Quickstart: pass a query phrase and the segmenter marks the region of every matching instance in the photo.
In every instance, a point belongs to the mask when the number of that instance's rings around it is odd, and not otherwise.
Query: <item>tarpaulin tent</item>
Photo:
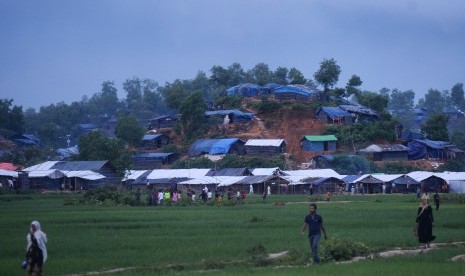
[[[218,155],[219,154],[226,154],[230,153],[234,151],[238,154],[242,154],[244,142],[237,138],[226,138],[224,139],[204,139],[198,140],[190,147],[188,152],[190,156],[196,156],[204,154]]]

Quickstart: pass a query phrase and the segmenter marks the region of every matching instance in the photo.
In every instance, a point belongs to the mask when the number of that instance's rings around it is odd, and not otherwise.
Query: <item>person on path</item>
[[[271,187],[269,186],[267,186],[267,195],[271,195]]]
[[[319,263],[318,251],[318,247],[321,236],[321,230],[323,233],[326,240],[327,236],[322,217],[316,213],[317,208],[316,204],[313,203],[309,205],[309,215],[305,216],[304,222],[301,228],[301,235],[303,236],[308,225],[308,235],[310,247],[312,252],[313,260],[314,265]]]
[[[437,211],[439,210],[440,202],[440,196],[438,192],[439,191],[436,191],[433,197],[436,208],[436,212]]]
[[[27,249],[26,260],[27,264],[26,268],[29,275],[35,275],[40,276],[42,273],[43,265],[47,259],[47,248],[46,250],[47,237],[46,233],[41,230],[40,222],[36,221],[31,221],[30,231],[27,236]]]
[[[253,186],[251,183],[249,186],[249,193],[250,195],[254,194]]]
[[[418,209],[416,219],[417,227],[417,231],[419,243],[424,244],[425,249],[430,247],[430,242],[436,238],[432,234],[432,229],[434,225],[434,219],[432,209],[428,202],[427,196],[423,195],[421,201],[421,203]]]

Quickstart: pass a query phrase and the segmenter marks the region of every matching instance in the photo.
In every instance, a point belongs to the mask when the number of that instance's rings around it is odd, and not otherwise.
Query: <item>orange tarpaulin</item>
[[[13,165],[15,164],[9,163],[0,163],[0,169],[7,170],[12,170],[12,171],[17,169],[17,166]]]

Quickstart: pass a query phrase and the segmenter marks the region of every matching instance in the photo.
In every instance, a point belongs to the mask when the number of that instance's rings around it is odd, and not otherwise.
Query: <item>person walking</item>
[[[308,234],[309,242],[313,257],[313,264],[319,264],[318,250],[318,246],[321,236],[321,230],[324,235],[324,239],[327,239],[327,236],[322,217],[316,213],[317,205],[312,202],[309,206],[309,215],[305,216],[304,223],[301,228],[301,235],[303,236],[307,227],[308,227]]]
[[[421,201],[421,203],[418,209],[416,219],[417,227],[417,231],[419,243],[424,244],[425,249],[430,247],[430,242],[436,238],[432,234],[432,229],[434,225],[434,219],[432,209],[428,202],[428,198],[423,194]]]
[[[41,230],[40,222],[36,221],[32,221],[30,227],[30,231],[27,236],[27,249],[26,260],[27,264],[26,268],[29,275],[35,275],[40,276],[42,273],[43,265],[48,258],[46,246],[47,241],[47,237],[46,233]]]
[[[436,208],[436,212],[437,211],[439,210],[440,202],[440,196],[438,192],[439,191],[436,191],[433,197]]]

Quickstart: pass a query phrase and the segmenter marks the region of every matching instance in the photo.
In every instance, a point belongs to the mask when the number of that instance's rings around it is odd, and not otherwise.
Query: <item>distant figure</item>
[[[382,193],[385,194],[386,192],[386,185],[384,182],[382,185]]]
[[[430,247],[430,242],[436,238],[432,234],[432,229],[434,225],[434,219],[432,210],[431,206],[429,206],[427,197],[423,196],[422,195],[421,204],[418,209],[416,219],[419,243],[424,244],[425,249]]]
[[[330,200],[331,194],[328,190],[325,194],[326,200],[327,201],[329,202]]]
[[[8,187],[11,191],[14,187],[13,180],[10,178],[8,180]]]
[[[27,252],[26,257],[27,265],[26,267],[28,271],[29,275],[41,275],[43,266],[47,259],[47,251],[46,246],[47,240],[47,236],[45,232],[41,231],[41,227],[39,221],[32,221],[29,234],[27,236]]]
[[[208,191],[207,195],[207,199],[209,202],[212,201],[213,193],[210,191]]]
[[[135,193],[136,199],[136,206],[139,206],[140,204],[140,199],[141,195],[140,190],[138,187],[136,194]]]
[[[209,190],[207,186],[205,184],[203,191],[206,193],[208,193]]]
[[[263,198],[263,203],[266,203],[267,199],[267,195],[269,194],[265,191],[264,190],[263,195],[262,200]]]
[[[249,186],[249,193],[250,195],[254,194],[253,186],[251,183]]]
[[[354,195],[355,193],[355,188],[352,184],[351,191],[351,195]]]
[[[314,187],[313,184],[311,184],[309,189],[310,195],[313,195],[314,191]]]
[[[396,189],[395,191],[396,187],[395,183],[392,184],[391,193],[395,193],[396,191]]]
[[[416,195],[418,199],[421,197],[421,191],[419,187],[418,187],[416,191]]]
[[[225,115],[223,123],[223,125],[226,125],[230,123],[230,121],[229,114]]]
[[[269,186],[267,186],[267,195],[271,195],[271,187]]]
[[[440,202],[440,196],[438,192],[439,191],[436,191],[433,197],[436,208],[436,212],[437,211],[439,210]]]
[[[318,246],[321,236],[321,231],[323,231],[324,237],[327,240],[327,236],[322,217],[316,213],[317,205],[313,203],[309,205],[309,215],[305,216],[304,223],[301,228],[301,235],[303,236],[308,225],[308,236],[311,249],[313,257],[313,264],[319,264],[318,250]]]

